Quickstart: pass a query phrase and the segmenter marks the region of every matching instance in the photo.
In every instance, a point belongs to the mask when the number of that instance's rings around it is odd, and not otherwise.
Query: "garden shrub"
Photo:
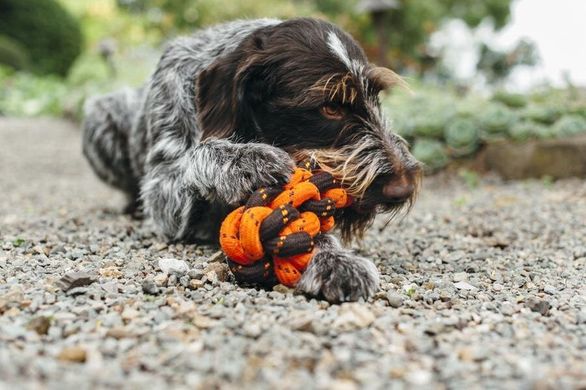
[[[5,35],[18,42],[27,49],[31,60],[32,69],[35,73],[44,74],[54,74],[65,76],[68,70],[82,49],[82,35],[79,23],[61,6],[55,0],[1,0],[0,5],[0,35]]]

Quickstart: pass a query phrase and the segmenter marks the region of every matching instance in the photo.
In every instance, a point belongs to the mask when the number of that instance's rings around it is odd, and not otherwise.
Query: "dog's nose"
[[[399,176],[393,178],[384,184],[382,190],[382,194],[386,201],[393,203],[400,203],[405,201],[409,199],[413,194],[415,190],[415,186],[412,181],[405,176]]]

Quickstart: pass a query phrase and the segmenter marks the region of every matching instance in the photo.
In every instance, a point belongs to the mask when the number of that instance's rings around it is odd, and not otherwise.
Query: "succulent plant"
[[[553,127],[553,131],[556,137],[560,138],[572,136],[582,133],[586,133],[586,119],[581,116],[574,114],[565,115],[556,122]]]
[[[561,115],[561,109],[556,105],[549,105],[543,104],[535,105],[536,104],[527,106],[521,113],[521,118],[540,123],[549,125],[554,123],[558,120]]]
[[[513,93],[509,93],[504,91],[498,91],[493,95],[492,100],[496,102],[502,103],[511,108],[521,108],[525,107],[528,103],[528,99],[525,95]]]
[[[412,107],[417,107],[417,111],[412,110],[410,120],[414,135],[420,137],[442,139],[445,127],[456,112],[453,103],[447,100],[442,100],[427,98],[415,98],[412,103]]]
[[[532,122],[528,121],[517,123],[513,126],[511,126],[509,130],[509,134],[512,139],[516,141],[525,141],[531,139],[533,136],[533,131]]]
[[[480,114],[479,119],[482,132],[482,138],[486,140],[490,140],[502,138],[506,136],[509,128],[514,124],[517,119],[517,115],[505,105],[498,103],[491,104]]]
[[[426,171],[431,172],[436,171],[444,167],[448,164],[449,160],[448,156],[445,151],[444,145],[439,141],[432,139],[421,138],[416,140],[412,150],[413,155],[421,162],[423,163]]]
[[[458,118],[451,122],[446,128],[444,132],[444,137],[448,146],[451,155],[457,157],[461,157],[469,155],[475,152],[479,145],[479,132],[477,124],[472,119],[466,118]]]

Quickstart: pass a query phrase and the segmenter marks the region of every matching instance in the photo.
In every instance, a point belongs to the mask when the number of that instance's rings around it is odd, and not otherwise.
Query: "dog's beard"
[[[364,138],[361,142],[334,149],[314,149],[304,150],[296,153],[295,157],[298,161],[310,159],[322,170],[328,172],[334,176],[354,199],[353,205],[337,212],[336,219],[336,225],[340,230],[343,241],[349,242],[356,238],[362,238],[365,232],[373,223],[376,216],[380,214],[385,214],[387,218],[384,228],[397,216],[406,215],[414,203],[417,196],[421,181],[421,174],[416,174],[416,191],[407,201],[399,203],[379,203],[376,197],[370,195],[368,191],[379,176],[392,174],[392,168],[385,153],[376,147],[375,141]]]
[[[352,143],[342,147],[333,149],[315,149],[305,150],[297,155],[305,159],[309,158],[322,170],[330,173],[338,180],[351,196],[355,198],[361,198],[379,175],[390,174],[392,167],[390,167],[385,156],[381,153],[377,151],[375,142],[366,137],[357,144]]]

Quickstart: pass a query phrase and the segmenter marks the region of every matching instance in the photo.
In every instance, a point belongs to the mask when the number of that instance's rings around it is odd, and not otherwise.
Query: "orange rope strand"
[[[249,199],[247,204],[232,211],[224,220],[220,229],[220,244],[229,261],[230,268],[238,280],[255,283],[265,283],[271,278],[289,287],[295,286],[314,256],[314,238],[321,233],[330,231],[335,225],[334,214],[336,210],[351,205],[352,199],[331,175],[325,172],[312,173],[309,169],[309,164],[305,163],[306,168],[297,168],[288,183],[280,190],[273,188],[265,188],[255,191]]]

